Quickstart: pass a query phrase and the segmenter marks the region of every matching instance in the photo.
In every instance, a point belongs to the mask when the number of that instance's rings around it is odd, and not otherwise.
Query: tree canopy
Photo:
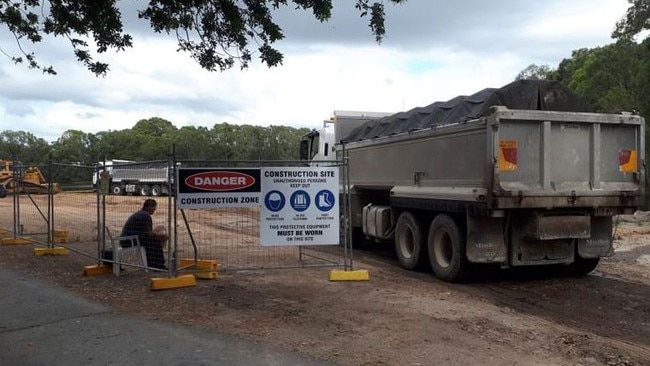
[[[65,131],[57,140],[50,144],[28,132],[7,130],[0,132],[0,159],[9,160],[17,160],[27,164],[40,165],[48,163],[50,153],[55,163],[91,166],[104,159],[123,159],[139,161],[165,160],[171,156],[173,147],[175,148],[174,155],[177,160],[299,160],[299,140],[310,130],[306,128],[297,128],[282,126],[270,126],[236,125],[225,123],[216,124],[211,128],[200,126],[186,126],[178,128],[171,122],[158,116],[138,121],[131,129],[102,131],[95,134],[74,130]]]
[[[622,19],[618,21],[612,35],[613,37],[618,39],[627,38],[631,39],[633,37],[645,31],[650,30],[650,0],[627,0],[631,4]]]
[[[624,111],[640,114],[646,119],[646,125],[650,119],[650,100],[646,97],[650,91],[650,39],[646,39],[641,43],[637,43],[629,38],[622,38],[616,42],[605,46],[590,49],[584,48],[573,51],[571,57],[563,59],[555,69],[546,65],[540,66],[532,65],[521,71],[516,78],[525,77],[538,78],[559,81],[586,98],[589,104],[595,112],[608,113],[619,113]],[[646,130],[646,145],[650,144],[650,129],[647,125]],[[646,146],[646,161],[650,159],[650,146]]]
[[[526,79],[539,80],[549,80],[552,76],[553,70],[547,65],[540,65],[532,64],[528,66],[517,75],[515,79],[518,80]]]
[[[270,67],[280,65],[283,59],[283,54],[274,47],[274,43],[284,38],[283,30],[273,19],[275,9],[292,6],[295,10],[310,11],[316,20],[324,22],[331,18],[332,0],[150,0],[144,9],[138,11],[138,17],[148,21],[154,32],[172,34],[176,37],[179,50],[186,52],[203,68],[210,71],[223,71],[231,68],[238,62],[242,69],[248,67],[255,52],[263,64]],[[51,74],[57,74],[53,66],[42,66],[34,52],[26,51],[24,43],[38,43],[48,36],[68,38],[75,57],[93,73],[100,76],[108,72],[110,64],[94,59],[92,51],[100,55],[110,49],[121,51],[133,46],[133,37],[124,31],[121,12],[116,0],[26,0],[22,1],[0,0],[0,24],[4,24],[15,39],[20,50],[20,55],[10,55],[0,46],[0,51],[17,64],[25,63],[30,67]],[[385,3],[399,4],[407,0],[357,0],[354,4],[361,17],[368,17],[368,25],[377,42],[381,42],[385,32]]]

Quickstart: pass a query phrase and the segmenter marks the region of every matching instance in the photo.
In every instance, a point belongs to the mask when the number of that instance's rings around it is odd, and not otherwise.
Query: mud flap
[[[513,240],[512,263],[513,266],[525,265],[568,264],[574,262],[575,244],[575,239],[547,240],[540,240],[524,238],[520,238]]]
[[[531,215],[514,218],[512,225],[511,248],[511,262],[513,266],[559,264],[571,264],[574,260],[576,249],[576,235],[587,236],[589,231],[585,232],[584,219],[573,220],[574,216],[562,216],[569,222],[575,221],[583,223],[576,229],[568,228],[557,219],[544,219],[540,220],[540,216]]]
[[[545,216],[535,215],[528,218],[524,221],[523,232],[526,237],[529,238],[546,241],[551,240],[575,238],[589,238],[591,231],[591,221],[589,216]]]
[[[467,219],[467,235],[466,252],[468,261],[475,263],[499,263],[507,261],[507,249],[504,241],[503,224],[503,218],[499,217],[495,218],[491,217],[481,217],[473,216],[468,214]]]
[[[581,258],[597,258],[613,254],[612,225],[612,217],[608,216],[604,217],[591,217],[591,234],[590,238],[583,239],[579,239],[577,248],[578,254]]]

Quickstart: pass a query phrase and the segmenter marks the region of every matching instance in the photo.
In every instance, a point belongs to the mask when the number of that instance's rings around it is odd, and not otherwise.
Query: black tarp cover
[[[368,122],[353,131],[345,138],[343,142],[352,142],[380,137],[454,123],[460,123],[479,118],[488,114],[491,106],[504,106],[510,109],[586,112],[591,111],[583,97],[573,92],[558,81],[532,80],[519,80],[498,88],[487,88],[469,96],[458,96],[448,101],[435,103]]]

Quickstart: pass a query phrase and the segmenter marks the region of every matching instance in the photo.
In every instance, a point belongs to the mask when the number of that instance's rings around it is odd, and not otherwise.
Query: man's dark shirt
[[[151,214],[145,210],[141,210],[136,212],[129,217],[124,225],[121,236],[138,235],[139,237],[140,245],[145,249],[147,258],[147,266],[149,267],[161,269],[166,269],[165,257],[161,245],[161,240],[148,234],[152,232],[153,224]],[[121,242],[121,246],[126,247],[130,245],[129,241]]]
[[[144,236],[144,235],[151,232],[153,227],[151,215],[147,211],[141,210],[136,212],[129,217],[124,225],[121,236],[138,235],[142,241]]]

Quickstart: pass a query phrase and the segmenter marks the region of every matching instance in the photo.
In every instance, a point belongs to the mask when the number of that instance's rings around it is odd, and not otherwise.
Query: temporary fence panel
[[[313,230],[317,224],[274,224],[267,211],[277,209],[274,195],[262,196],[260,176],[256,176],[256,192],[245,194],[240,191],[230,190],[237,198],[237,203],[226,194],[218,194],[216,200],[204,207],[194,208],[179,204],[175,184],[180,168],[199,168],[206,171],[226,171],[257,170],[310,172],[301,174],[320,174],[298,162],[284,161],[181,161],[157,161],[153,162],[125,163],[108,171],[105,166],[85,166],[70,164],[51,164],[37,167],[45,181],[40,183],[47,189],[36,192],[34,186],[28,191],[12,193],[0,200],[0,227],[17,236],[25,237],[38,244],[63,247],[101,261],[104,251],[111,247],[111,238],[119,236],[128,217],[142,208],[145,199],[155,198],[159,206],[152,218],[154,227],[163,227],[171,236],[164,249],[168,267],[178,271],[212,272],[216,270],[215,266],[194,265],[198,263],[219,263],[219,270],[224,271],[321,266],[351,266],[346,239],[347,229],[338,224],[348,222],[345,217],[339,218],[338,211],[345,213],[346,174],[339,174],[343,195],[337,197],[336,216],[332,205],[327,228],[336,228],[341,235],[329,236],[326,243],[315,241],[318,245],[307,245],[309,241],[328,230]],[[334,190],[327,196],[318,197],[322,190],[309,191],[311,176],[278,179],[287,185],[276,189],[296,211],[301,211],[306,199],[321,209],[317,216],[325,214],[324,209],[334,202]],[[260,227],[283,239],[264,246],[260,239]],[[216,181],[226,186],[240,184],[243,178],[230,176]],[[341,162],[330,162],[336,170],[345,168]],[[306,194],[293,200],[291,190]],[[302,217],[307,211],[292,214]]]
[[[51,226],[52,230],[52,241],[54,245],[67,247],[71,249],[94,255],[97,233],[97,210],[98,204],[92,181],[94,167],[70,164],[58,164],[53,164],[52,171],[53,180],[60,188],[60,192],[53,195],[53,214]]]
[[[122,161],[118,164],[108,165],[98,165],[95,177],[97,189],[97,199],[99,203],[97,214],[97,248],[98,258],[102,258],[104,252],[112,249],[112,239],[121,235],[124,224],[132,214],[142,209],[146,199],[156,199],[157,208],[152,218],[154,228],[161,227],[167,232],[172,232],[172,211],[173,199],[172,195],[173,173],[171,162],[165,161],[130,162]],[[169,241],[164,246],[168,268],[175,268],[171,261],[174,257],[173,241]],[[142,262],[136,256],[132,258],[124,258],[123,265],[142,266]]]
[[[21,178],[16,183],[5,198],[0,200],[1,213],[0,218],[2,226],[8,226],[15,235],[29,240],[37,244],[49,246],[62,246],[74,243],[83,243],[86,247],[95,243],[97,222],[96,215],[97,201],[91,185],[93,167],[68,164],[50,164],[46,166],[15,166],[18,172],[27,172],[18,174]],[[3,223],[11,220],[11,224]]]
[[[268,169],[301,171],[307,169],[303,164],[291,161],[181,161],[178,181],[179,187],[185,184],[185,191],[179,191],[176,225],[177,233],[176,250],[179,258],[185,259],[212,260],[218,261],[221,270],[225,271],[320,266],[347,266],[344,247],[338,235],[329,245],[298,245],[305,233],[294,229],[300,225],[289,224],[290,220],[281,217],[283,225],[267,225],[261,216],[265,204],[259,181],[262,177],[254,172]],[[286,242],[287,238],[277,242],[277,245],[263,246],[260,240],[260,227],[277,229],[276,234],[282,236],[288,233],[297,241]],[[306,176],[293,179],[295,191],[307,190],[310,185]],[[187,187],[188,176],[194,177],[195,187]],[[280,192],[285,194],[286,205],[290,205],[290,193]],[[341,165],[332,161],[332,165],[337,168]],[[339,220],[337,211],[336,218],[338,227]]]

